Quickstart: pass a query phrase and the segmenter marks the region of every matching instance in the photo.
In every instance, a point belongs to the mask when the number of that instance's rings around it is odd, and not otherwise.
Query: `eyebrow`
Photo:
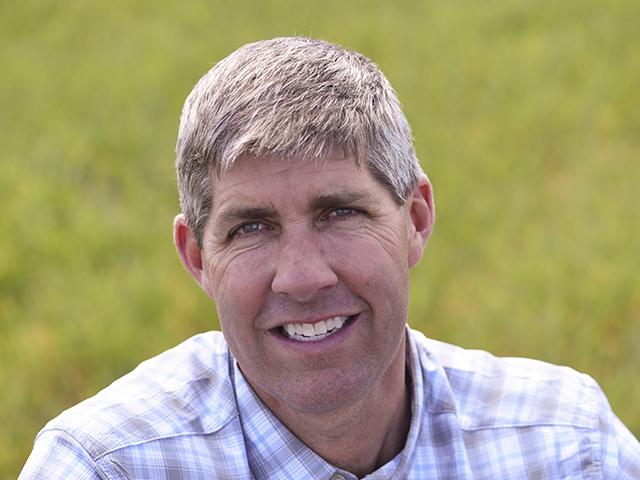
[[[273,218],[277,216],[277,214],[274,209],[262,207],[233,207],[220,213],[215,223],[221,224],[234,223],[249,220],[253,220],[267,218]]]
[[[356,190],[347,192],[324,194],[319,194],[315,195],[311,198],[310,205],[313,210],[317,210],[335,207],[346,206],[356,203],[368,202],[369,203],[374,203],[373,198],[367,190]]]

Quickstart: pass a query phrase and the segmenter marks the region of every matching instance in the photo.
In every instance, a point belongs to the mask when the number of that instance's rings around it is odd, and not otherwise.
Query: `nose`
[[[272,284],[272,291],[284,294],[299,302],[310,301],[318,291],[324,288],[334,286],[337,282],[337,276],[328,262],[325,253],[321,247],[317,232],[304,231],[306,232],[290,232],[281,238],[282,243],[276,263],[276,269]]]

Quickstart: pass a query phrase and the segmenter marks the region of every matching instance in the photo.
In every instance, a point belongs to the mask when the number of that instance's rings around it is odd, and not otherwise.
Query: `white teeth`
[[[301,341],[316,341],[325,338],[341,329],[346,321],[350,317],[344,316],[338,316],[326,320],[322,320],[312,324],[310,323],[293,323],[284,325],[284,330],[289,338]]]
[[[321,335],[327,333],[327,329],[326,322],[322,320],[313,325],[315,335]]]

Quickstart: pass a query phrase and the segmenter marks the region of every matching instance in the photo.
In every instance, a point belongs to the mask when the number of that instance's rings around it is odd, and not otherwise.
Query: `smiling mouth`
[[[298,341],[309,342],[322,340],[336,333],[353,321],[356,315],[349,316],[338,316],[312,323],[292,323],[281,326],[276,329],[279,334],[287,338]]]

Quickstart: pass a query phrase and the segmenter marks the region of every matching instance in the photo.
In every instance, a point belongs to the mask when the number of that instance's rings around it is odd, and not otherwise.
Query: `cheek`
[[[269,272],[268,252],[263,249],[256,249],[232,255],[228,255],[223,258],[214,258],[215,262],[211,262],[211,268],[206,272],[209,280],[209,294],[216,304],[219,318],[223,330],[227,324],[233,328],[237,322],[241,322],[244,318],[255,318],[260,312],[270,289],[271,279]]]
[[[407,254],[406,241],[400,238],[390,229],[386,231],[382,230],[373,235],[369,232],[362,232],[338,239],[334,239],[327,247],[326,251],[331,252],[331,262],[335,271],[344,282],[354,291],[365,290],[359,293],[368,295],[370,301],[375,300],[379,303],[384,303],[386,298],[391,295],[400,300],[397,296],[408,290],[409,280],[409,270],[407,264]]]
[[[370,273],[375,273],[375,268],[382,265],[387,265],[395,270],[402,270],[407,266],[408,246],[406,230],[397,219],[388,218],[388,220],[374,224],[363,225],[358,229],[351,232],[341,232],[337,235],[329,235],[324,250],[330,253],[333,258],[337,260],[335,264],[353,264],[357,270],[358,268],[374,270]]]

